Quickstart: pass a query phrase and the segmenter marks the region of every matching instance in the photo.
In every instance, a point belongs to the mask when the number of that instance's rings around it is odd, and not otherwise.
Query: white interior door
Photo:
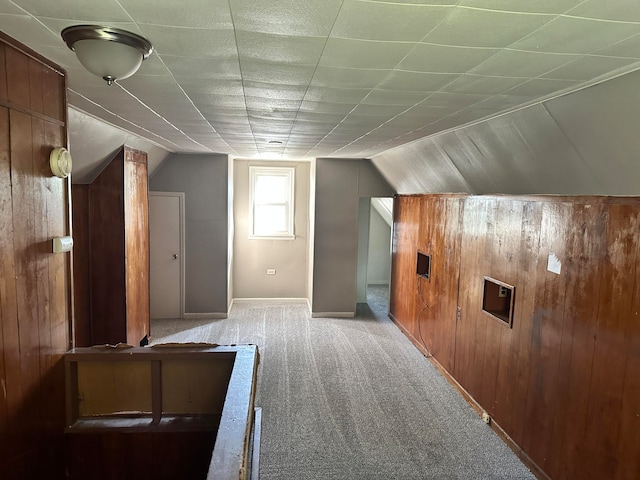
[[[182,238],[183,194],[150,192],[149,199],[150,257],[150,315],[152,319],[169,318],[182,318],[182,273],[183,257]]]

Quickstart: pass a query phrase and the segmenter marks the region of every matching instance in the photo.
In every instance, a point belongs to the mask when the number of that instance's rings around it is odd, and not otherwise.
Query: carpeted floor
[[[387,288],[370,286],[368,304],[358,304],[356,319],[311,318],[306,303],[236,303],[226,320],[157,320],[152,322],[153,343],[172,342],[214,342],[222,344],[254,343],[258,345],[261,355],[256,404],[262,407],[262,432],[260,466],[260,479],[332,480],[343,479],[387,480],[399,479],[535,479],[530,472],[387,317]]]

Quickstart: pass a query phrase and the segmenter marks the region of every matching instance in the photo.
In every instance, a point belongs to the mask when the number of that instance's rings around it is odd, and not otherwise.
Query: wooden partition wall
[[[54,147],[67,146],[65,76],[63,70],[0,33],[0,477],[10,479],[50,478],[59,480],[65,477],[63,434],[65,424],[63,355],[68,347],[70,316],[70,267],[69,254],[52,254],[52,238],[70,234],[68,180],[54,177],[49,168],[49,154]]]
[[[75,289],[75,346],[88,346],[108,343],[113,344],[121,342],[138,346],[142,338],[149,334],[149,244],[147,154],[124,146],[114,157],[90,185],[73,185],[73,219],[76,238],[74,263]]]
[[[516,443],[515,449],[540,477],[559,479],[640,479],[640,275],[640,198],[471,196],[430,195],[397,197],[395,207],[391,308],[392,318],[424,353],[432,356],[482,409],[490,414],[495,428]],[[515,287],[513,327],[482,311],[483,282],[486,275]],[[431,255],[430,279],[416,275],[416,251]]]

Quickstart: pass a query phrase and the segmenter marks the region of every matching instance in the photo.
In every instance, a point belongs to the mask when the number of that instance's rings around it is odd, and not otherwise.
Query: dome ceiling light
[[[78,25],[65,28],[60,34],[69,48],[75,52],[81,64],[90,72],[104,79],[109,86],[115,81],[127,78],[134,74],[139,68],[143,60],[150,56],[153,50],[152,44],[145,38],[130,32],[116,28],[91,25]]]

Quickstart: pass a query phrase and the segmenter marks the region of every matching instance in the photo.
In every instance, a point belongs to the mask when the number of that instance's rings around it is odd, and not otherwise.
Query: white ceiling
[[[370,157],[393,147],[637,69],[640,65],[640,2],[636,0],[431,0],[190,0],[185,2],[148,0],[0,0],[0,29],[68,70],[69,103],[72,107],[143,138],[155,146],[173,152],[216,152],[244,158]],[[59,36],[64,27],[85,23],[109,25],[139,33],[152,41],[155,50],[136,75],[110,87],[84,70]]]

